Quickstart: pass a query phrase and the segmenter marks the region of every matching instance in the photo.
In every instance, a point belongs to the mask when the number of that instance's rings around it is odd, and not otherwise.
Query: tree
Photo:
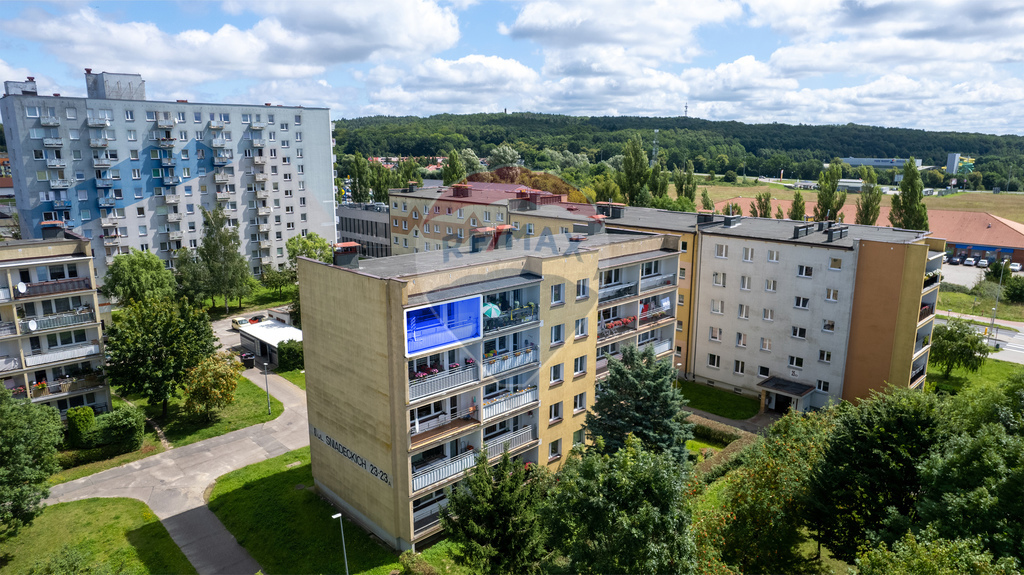
[[[775,217],[777,219],[785,219],[785,215],[784,213],[781,205],[778,205],[776,210]]]
[[[491,171],[501,167],[518,165],[520,156],[516,149],[505,142],[492,151],[488,159],[488,166]]]
[[[794,198],[788,211],[787,216],[788,219],[793,220],[804,221],[806,214],[806,209],[804,200],[802,194],[797,190],[794,194]]]
[[[693,161],[687,160],[685,171],[676,171],[675,176],[675,181],[677,197],[686,197],[692,202],[696,202],[696,197],[697,181],[694,175]]]
[[[971,324],[964,320],[950,317],[944,325],[937,325],[933,328],[930,358],[933,363],[943,368],[944,377],[948,378],[952,370],[956,368],[962,368],[970,372],[977,372],[981,367],[989,354],[989,350],[982,335],[977,332]]]
[[[22,238],[20,226],[20,214],[17,212],[13,212],[11,215],[12,222],[10,227],[11,229],[11,238],[17,240],[23,239]],[[0,134],[2,134],[2,130],[0,130]]]
[[[489,463],[487,449],[483,448],[477,456],[475,467],[455,486],[446,488],[447,505],[439,511],[441,525],[449,540],[455,543],[451,552],[456,563],[475,573],[515,574],[540,572],[540,562],[544,555],[544,533],[539,507],[545,489],[544,470],[538,466],[525,466],[504,452],[498,463],[492,467]]]
[[[208,421],[212,421],[215,410],[221,409],[233,402],[238,380],[245,368],[235,357],[232,351],[223,351],[214,355],[204,358],[194,367],[187,372],[181,387],[185,398],[184,409],[187,413],[197,416],[203,416]]]
[[[869,166],[860,166],[859,171],[862,182],[861,192],[856,201],[856,211],[855,224],[875,226],[880,213],[880,205],[883,194],[882,190],[877,184],[877,176],[874,169]]]
[[[10,391],[0,385],[0,541],[17,533],[20,527],[29,524],[42,509],[42,500],[49,496],[46,480],[60,469],[57,458],[57,447],[63,439],[63,427],[59,413],[54,407],[14,400]]]
[[[690,518],[685,499],[684,479],[686,467],[670,455],[646,450],[639,439],[629,434],[622,448],[613,454],[603,453],[599,446],[584,453],[579,447],[573,449],[556,477],[557,481],[549,496],[544,515],[549,519],[552,543],[570,560],[570,573],[692,573],[695,547],[689,527]]]
[[[281,290],[295,283],[296,279],[294,270],[290,269],[286,270],[278,270],[269,265],[267,268],[263,269],[260,280],[264,287],[268,289],[273,290],[280,296]]]
[[[735,183],[737,180],[737,174],[734,172],[736,171],[728,170],[723,174],[723,182],[730,183]]]
[[[1011,261],[1008,259],[1004,261],[996,260],[990,264],[984,273],[984,281],[999,283],[1001,279],[1005,281],[1011,277],[1012,273],[1009,268]]]
[[[739,203],[731,202],[726,204],[723,208],[722,213],[728,215],[742,215],[743,211]]]
[[[923,185],[914,158],[910,157],[903,166],[903,179],[899,184],[900,192],[892,197],[891,207],[889,218],[891,224],[894,228],[929,231],[927,209],[922,200],[923,196]]]
[[[372,162],[370,165],[370,173],[369,180],[370,186],[373,192],[373,202],[388,203],[389,199],[389,191],[395,179],[395,173],[390,169],[378,162]]]
[[[333,262],[333,247],[327,240],[314,232],[308,234],[304,237],[300,236],[294,236],[288,239],[285,244],[288,257],[288,264],[290,268],[295,269],[299,255],[325,263],[329,263]]]
[[[964,575],[1019,575],[1016,562],[1005,558],[994,562],[992,554],[984,551],[980,541],[972,538],[951,540],[939,538],[934,530],[926,530],[920,535],[908,532],[890,547],[883,543],[875,548],[864,550],[855,561],[861,575]]]
[[[454,149],[449,152],[448,157],[444,162],[442,169],[442,173],[443,185],[448,186],[460,182],[466,178],[466,170],[458,152]]]
[[[117,386],[123,394],[138,393],[146,396],[152,404],[163,402],[163,416],[167,415],[168,399],[175,395],[179,387],[185,381],[189,371],[214,353],[217,346],[208,316],[201,310],[192,306],[185,297],[177,301],[165,298],[131,303],[123,309],[118,318],[108,330],[106,373],[111,384]]]
[[[182,246],[177,252],[177,262],[175,273],[179,295],[187,298],[195,305],[201,305],[209,295],[210,279],[209,271],[200,258],[197,251]]]
[[[370,174],[369,165],[366,159],[358,152],[355,152],[352,164],[352,175],[351,192],[353,201],[359,203],[366,203],[370,201]]]
[[[821,172],[818,179],[818,189],[817,200],[813,212],[813,219],[816,221],[839,220],[839,215],[846,199],[846,192],[837,192],[839,180],[842,178],[843,162],[837,158],[830,163],[829,168]]]
[[[662,170],[660,164],[655,164],[649,171],[648,187],[653,197],[666,197],[668,192],[669,178],[668,173]]]
[[[480,160],[472,148],[464,148],[461,153],[461,157],[466,169],[467,174],[472,174],[480,172],[485,169]]]
[[[170,297],[174,295],[176,284],[173,272],[166,268],[163,260],[151,252],[138,250],[133,248],[130,253],[117,255],[103,277],[103,285],[99,290],[103,295],[124,304],[132,300],[139,301],[150,298]]]
[[[646,184],[649,178],[648,158],[646,152],[643,148],[639,134],[630,139],[623,147],[623,169],[616,173],[616,181],[626,198],[629,205],[635,206],[642,205],[642,190],[646,189]]]
[[[715,208],[714,203],[711,199],[708,192],[707,188],[703,188],[701,199],[702,208],[705,210],[714,211]]]
[[[1024,277],[1010,275],[1003,281],[1004,285],[1003,294],[1005,299],[1010,302],[1017,303],[1024,303]]]
[[[757,193],[754,200],[750,203],[750,216],[752,217],[771,218],[771,195],[770,191],[764,191],[766,192]]]
[[[689,414],[683,411],[686,401],[674,384],[674,369],[669,361],[657,361],[652,347],[648,346],[642,351],[631,345],[622,350],[622,361],[609,358],[609,373],[601,393],[597,398],[591,411],[587,413],[584,428],[590,437],[602,437],[606,448],[612,453],[624,447],[628,435],[633,434],[642,441],[645,447],[659,453],[667,453],[681,463],[689,460],[685,442],[692,437],[692,425],[684,423]]]
[[[223,295],[225,300],[225,314],[229,311],[228,298],[243,291],[250,277],[247,260],[239,253],[241,241],[237,227],[228,226],[228,216],[220,204],[212,212],[201,207],[204,222],[203,237],[197,252],[207,272],[209,280],[208,291],[211,295]]]
[[[413,181],[422,186],[423,180],[418,163],[410,159],[399,162],[396,168],[397,172],[396,181],[397,187],[406,187],[408,183]]]
[[[614,180],[606,175],[602,175],[595,179],[593,186],[596,201],[605,202],[622,202],[623,198],[618,185]]]

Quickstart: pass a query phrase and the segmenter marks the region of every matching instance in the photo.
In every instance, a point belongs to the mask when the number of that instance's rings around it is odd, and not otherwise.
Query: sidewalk
[[[781,415],[768,412],[758,414],[746,420],[736,420],[730,419],[687,406],[684,410],[701,417],[737,428],[741,430],[756,434],[769,427],[777,420],[782,417]]]
[[[956,313],[950,314],[947,310],[936,309],[936,318],[946,319],[951,317],[954,318],[961,318],[985,323],[987,325],[991,324],[992,320],[991,316],[987,317]],[[996,318],[994,323],[998,326],[1006,326],[1015,329],[1019,332],[1024,332],[1024,322],[1013,321]]]
[[[205,505],[205,491],[218,477],[228,472],[309,445],[305,392],[272,372],[267,377],[271,394],[284,404],[284,413],[274,420],[171,450],[122,466],[53,487],[46,503],[51,504],[97,497],[126,497],[138,499],[149,505],[197,571],[202,574],[252,574],[262,569]],[[259,387],[264,387],[264,375],[259,369],[248,369],[243,374]]]

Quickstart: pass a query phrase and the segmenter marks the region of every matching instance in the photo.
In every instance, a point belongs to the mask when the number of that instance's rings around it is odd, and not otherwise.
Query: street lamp
[[[332,519],[338,519],[341,526],[341,531],[343,547],[343,555],[345,563],[345,569],[346,575],[349,575],[349,570],[347,560],[347,550],[345,542],[344,529],[343,521],[341,512],[336,514],[334,516],[333,514]]]
[[[268,367],[268,362],[263,362],[264,368],[265,382],[267,398],[268,416],[272,415],[270,398],[269,391],[269,385],[267,369]]]

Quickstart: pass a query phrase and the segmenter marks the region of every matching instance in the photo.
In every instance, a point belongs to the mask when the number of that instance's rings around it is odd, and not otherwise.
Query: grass
[[[169,402],[167,418],[161,416],[162,404],[150,405],[146,397],[139,396],[129,396],[130,400],[145,411],[146,415],[163,428],[167,440],[176,447],[180,447],[203,440],[274,419],[284,411],[280,401],[271,397],[272,414],[267,416],[266,391],[244,377],[240,377],[235,392],[234,402],[218,412],[213,421],[209,422],[202,418],[192,417],[183,411],[184,398],[174,398]]]
[[[757,399],[739,395],[730,392],[689,381],[679,380],[677,383],[683,395],[689,402],[689,407],[734,420],[746,420],[758,414],[761,405]]]
[[[936,306],[938,310],[950,311],[954,314],[963,314],[979,316],[990,316],[992,307],[996,307],[995,299],[986,298],[977,298],[975,295],[940,291]],[[1017,304],[1000,300],[996,314],[996,319],[1011,321],[1024,321],[1024,304]]]
[[[224,307],[224,298],[216,297],[203,301],[206,308],[211,321],[234,317],[265,309],[287,305],[293,301],[297,286],[282,289],[279,295],[276,290],[271,290],[261,286],[248,297],[242,298],[242,306],[238,307],[238,299],[229,300],[229,311],[225,314]]]
[[[6,541],[0,555],[0,575],[27,573],[37,562],[45,561],[66,545],[71,546],[87,558],[87,562],[92,568],[80,572],[99,573],[197,573],[193,567],[146,504],[133,499],[121,498],[102,498],[50,505],[35,519],[32,525],[22,529],[18,535]]]
[[[979,372],[971,373],[961,368],[953,370],[948,378],[944,377],[942,368],[934,363],[930,363],[927,378],[927,385],[933,386],[935,390],[950,393],[956,393],[966,385],[979,386],[995,385],[1004,381],[1010,376],[1024,369],[1020,364],[990,358],[986,360]]]
[[[970,324],[985,327],[991,327],[991,321],[986,321],[963,318],[959,318]],[[1015,334],[1019,332],[1019,329],[996,323],[995,326],[999,331],[1011,332]],[[935,319],[945,319],[950,317],[944,314],[939,314]]]
[[[295,370],[281,372],[277,372],[277,374],[283,377],[298,387],[304,390],[306,389],[305,376],[305,369]]]
[[[314,492],[310,461],[310,450],[306,447],[232,472],[218,478],[210,496],[208,506],[267,573],[342,573],[345,569],[341,549],[341,536],[338,522],[330,518],[337,511]],[[346,520],[344,525],[349,567],[352,574],[362,573],[385,575],[400,568],[397,555],[373,539],[366,531]],[[425,560],[443,573],[456,569],[448,557],[449,542],[441,542],[421,554]]]

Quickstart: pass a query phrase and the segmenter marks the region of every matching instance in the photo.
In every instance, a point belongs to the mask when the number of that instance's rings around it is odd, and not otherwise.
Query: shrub
[[[954,283],[948,282],[941,282],[939,287],[940,292],[959,293],[971,293],[971,289],[966,286]]]
[[[1003,294],[1006,300],[1013,303],[1024,303],[1024,277],[1018,276],[1009,276],[1004,281],[1004,290]]]
[[[282,371],[290,371],[298,369],[304,369],[304,355],[302,342],[294,340],[288,340],[278,345],[278,369]]]
[[[1000,288],[998,283],[981,280],[973,287],[969,293],[981,298],[994,299],[1000,295]]]
[[[67,421],[67,442],[69,447],[78,448],[87,448],[92,446],[94,441],[93,433],[95,429],[95,417],[93,409],[88,406],[81,406],[68,409],[66,413]]]
[[[438,570],[427,562],[420,554],[410,550],[404,552],[400,555],[399,560],[401,567],[400,575],[438,575]]]
[[[141,410],[131,406],[122,406],[109,413],[100,416],[97,420],[97,442],[103,445],[108,445],[120,450],[121,454],[139,449],[143,442],[145,419]]]
[[[734,427],[695,415],[691,415],[687,420],[690,423],[694,424],[693,432],[694,438],[709,440],[716,443],[728,444],[739,438],[746,433]]]
[[[737,180],[737,175],[734,171],[730,170],[725,172],[723,179],[724,182],[735,183]]]

